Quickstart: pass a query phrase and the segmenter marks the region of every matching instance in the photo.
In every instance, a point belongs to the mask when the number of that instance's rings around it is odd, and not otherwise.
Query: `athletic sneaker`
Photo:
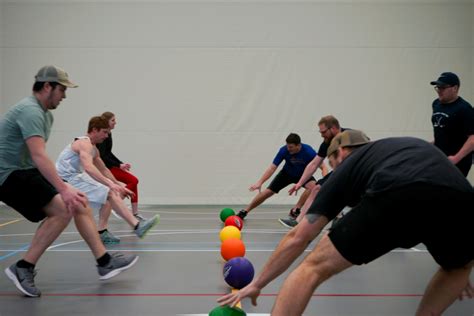
[[[16,262],[9,267],[5,269],[6,275],[13,281],[15,285],[21,292],[27,296],[32,297],[39,297],[41,294],[40,290],[35,287],[34,278],[36,274],[36,270],[33,268],[22,268],[18,267]]]
[[[300,208],[292,208],[292,210],[291,208],[288,216],[291,218],[295,219],[299,216],[300,212]]]
[[[146,220],[146,218],[137,213],[135,214],[132,215],[137,219],[137,220],[142,221]]]
[[[122,253],[117,252],[115,253],[110,253],[111,258],[109,262],[106,266],[102,267],[103,266],[98,266],[98,272],[100,276],[99,280],[105,280],[113,277],[117,275],[123,271],[128,269],[134,265],[138,261],[138,256],[134,255],[126,255]]]
[[[159,215],[156,215],[151,218],[146,220],[140,221],[139,221],[137,229],[134,230],[135,234],[140,238],[143,238],[149,230],[159,222]]]
[[[105,230],[105,231],[99,234],[100,238],[105,245],[110,244],[116,244],[120,243],[120,238],[117,237],[107,230]]]
[[[243,209],[237,214],[238,218],[239,216],[243,221],[245,218],[248,214],[248,212]]]
[[[291,218],[286,219],[280,218],[278,221],[284,226],[291,229],[291,228],[295,227],[298,223],[295,219],[290,217]]]

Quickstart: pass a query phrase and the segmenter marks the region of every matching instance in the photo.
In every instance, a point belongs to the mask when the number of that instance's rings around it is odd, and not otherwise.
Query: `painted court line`
[[[11,224],[21,221],[23,220],[21,219],[15,219],[17,220],[13,220],[5,223],[0,224],[0,228],[1,227]]]
[[[221,229],[189,229],[169,230],[165,230],[159,229],[161,230],[153,230],[146,236],[159,235],[182,234],[196,234],[215,233],[219,233]],[[256,230],[248,229],[245,233],[259,233],[263,234],[276,233],[286,233],[288,230],[281,229],[277,230],[273,229],[260,229]],[[33,232],[31,233],[0,234],[0,237],[5,237],[26,236],[32,236],[36,233]],[[62,232],[61,235],[80,235],[76,230],[72,232]],[[117,230],[119,231],[114,231],[114,233],[129,233],[129,230]],[[129,236],[136,236],[131,234]]]
[[[42,297],[219,297],[224,295],[227,293],[42,293]],[[312,297],[354,297],[365,298],[369,297],[374,298],[387,298],[396,297],[401,298],[422,297],[424,294],[419,294],[389,293],[385,294],[377,293],[325,293],[321,294],[313,294]],[[0,293],[0,297],[13,296],[18,296],[18,293],[9,292]],[[276,297],[279,293],[267,293],[265,294],[260,294],[260,297]]]
[[[10,250],[9,250],[10,252],[5,255],[4,255],[0,257],[0,261],[4,261],[3,260],[15,255],[21,252],[26,252],[28,249],[30,245],[31,244],[24,244],[23,246],[18,249]]]
[[[193,253],[202,252],[220,252],[220,249],[158,249],[135,249],[137,248],[129,249],[123,249],[119,247],[114,248],[109,248],[109,250],[115,250],[123,252],[132,252],[130,253],[139,252],[158,252],[162,253],[167,252],[195,252]],[[90,252],[90,249],[83,248],[85,249],[48,249],[47,252]],[[399,249],[395,250],[392,250],[391,253],[427,253],[427,250],[421,250],[415,251],[408,249]],[[275,249],[246,249],[246,252],[274,252]],[[23,249],[0,249],[0,252],[26,252],[27,248]],[[313,249],[306,249],[305,252],[311,252]]]

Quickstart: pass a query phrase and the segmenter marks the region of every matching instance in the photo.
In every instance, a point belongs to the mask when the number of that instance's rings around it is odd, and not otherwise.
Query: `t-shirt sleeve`
[[[23,112],[17,118],[17,123],[21,131],[24,140],[25,140],[33,136],[39,136],[45,139],[47,138],[45,126],[46,123],[43,115],[42,115],[36,111],[31,111],[31,108],[25,108],[25,111],[21,111]]]
[[[277,166],[284,160],[286,150],[287,150],[285,146],[282,146],[273,160],[273,164]]]
[[[334,176],[331,176],[321,187],[321,189],[316,196],[315,200],[310,207],[307,212],[309,214],[316,214],[323,215],[330,220],[337,216],[342,210],[348,204],[345,199],[344,188],[343,182],[339,181],[340,182],[335,181]]]
[[[323,144],[322,142],[317,153],[317,155],[323,158],[325,158],[327,156],[327,152],[328,148],[329,147],[327,143],[323,142]]]

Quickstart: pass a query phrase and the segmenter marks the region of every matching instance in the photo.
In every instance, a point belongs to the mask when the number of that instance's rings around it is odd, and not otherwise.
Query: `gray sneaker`
[[[107,230],[98,235],[100,236],[100,238],[104,244],[104,245],[111,244],[116,244],[120,243],[120,238],[117,237]]]
[[[32,268],[18,268],[16,262],[9,267],[5,269],[6,275],[13,281],[15,285],[21,292],[27,296],[32,297],[39,297],[41,294],[40,290],[35,287],[34,278],[37,272]]]
[[[151,218],[146,220],[140,221],[139,222],[137,229],[134,230],[135,234],[140,238],[143,238],[149,230],[159,222],[159,215],[156,215]]]
[[[290,217],[290,218],[285,219],[281,218],[278,221],[284,226],[291,229],[291,228],[295,227],[298,223],[296,220]]]
[[[109,263],[104,267],[98,266],[98,272],[100,276],[99,280],[106,280],[111,278],[117,275],[123,271],[128,269],[134,265],[138,261],[138,256],[134,255],[126,255],[122,253],[117,252],[115,253],[110,253],[111,259]]]

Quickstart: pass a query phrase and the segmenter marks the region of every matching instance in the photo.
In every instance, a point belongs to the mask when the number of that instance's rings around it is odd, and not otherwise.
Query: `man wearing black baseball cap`
[[[433,113],[431,119],[434,131],[434,144],[445,153],[450,161],[454,163],[465,176],[468,174],[472,163],[472,152],[474,149],[474,111],[471,105],[458,95],[460,84],[459,78],[455,73],[449,72],[443,72],[436,81],[431,81],[438,95],[438,99],[434,100],[432,104]]]

